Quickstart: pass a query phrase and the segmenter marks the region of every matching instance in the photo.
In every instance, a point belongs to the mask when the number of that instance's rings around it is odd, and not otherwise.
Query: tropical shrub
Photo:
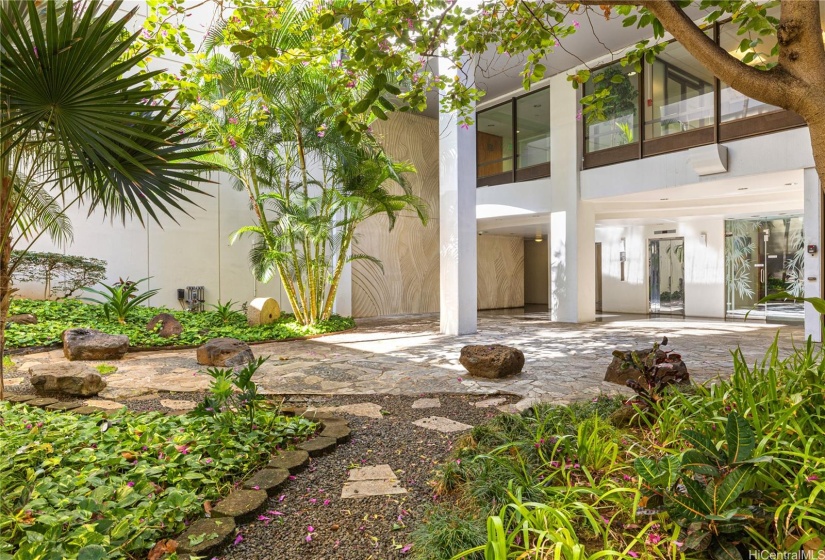
[[[0,557],[24,560],[76,558],[101,548],[105,554],[91,557],[122,558],[144,557],[159,539],[183,531],[186,521],[203,514],[205,503],[227,493],[238,479],[265,463],[277,446],[286,446],[313,433],[315,425],[303,418],[288,418],[258,407],[255,421],[268,426],[268,430],[249,430],[246,422],[224,422],[209,416],[166,416],[160,413],[119,412],[105,418],[101,413],[89,416],[49,411],[1,402],[0,407],[0,535]]]
[[[235,317],[239,316],[240,312],[232,308],[237,303],[230,300],[223,303],[218,300],[218,304],[210,305],[215,311],[215,312],[224,324],[228,324]]]
[[[101,283],[103,290],[86,287],[84,291],[98,295],[102,299],[82,298],[87,301],[100,305],[107,320],[113,315],[121,324],[125,324],[127,316],[134,310],[158,293],[161,289],[151,289],[139,294],[138,284],[149,280],[147,278],[134,281],[120,279],[118,283],[111,285]]]
[[[38,323],[30,325],[10,324],[5,332],[10,349],[47,346],[62,344],[61,333],[68,328],[82,327],[91,328],[112,334],[122,334],[128,336],[132,347],[154,347],[200,345],[212,338],[228,337],[250,342],[289,339],[344,330],[354,326],[353,319],[334,315],[328,320],[310,326],[300,325],[290,313],[283,313],[277,321],[267,325],[249,326],[242,315],[233,316],[227,324],[214,310],[195,313],[156,307],[138,307],[130,311],[125,323],[121,323],[113,317],[107,319],[101,305],[91,305],[75,299],[56,301],[29,300],[17,298],[12,301],[11,313],[32,313],[38,315]],[[161,337],[155,332],[145,330],[147,323],[158,313],[170,313],[181,323],[183,330],[180,336],[169,339]]]
[[[82,288],[95,285],[105,278],[107,261],[94,258],[57,253],[28,251],[22,252],[14,251],[12,257],[18,264],[13,274],[13,279],[18,282],[38,282],[44,285],[43,299],[47,299],[52,296],[69,297]]]
[[[259,403],[265,399],[258,391],[257,384],[251,379],[257,370],[266,362],[268,358],[260,357],[241,368],[209,368],[205,372],[212,377],[207,395],[202,403],[197,406],[194,413],[213,416],[220,421],[231,423],[236,422],[235,416],[247,418],[249,429],[256,429],[256,410]]]

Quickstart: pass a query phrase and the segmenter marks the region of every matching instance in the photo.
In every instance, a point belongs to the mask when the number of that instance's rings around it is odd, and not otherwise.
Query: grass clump
[[[94,366],[97,371],[103,376],[108,375],[114,373],[118,370],[119,367],[108,364],[99,364]]]

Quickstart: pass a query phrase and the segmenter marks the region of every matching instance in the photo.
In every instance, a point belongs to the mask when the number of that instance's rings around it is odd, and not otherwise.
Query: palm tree
[[[127,34],[126,25],[136,10],[118,18],[121,0],[103,6],[99,0],[81,3],[0,1],[0,162],[0,355],[5,350],[4,330],[12,293],[11,277],[25,252],[45,233],[61,244],[71,241],[71,228],[65,212],[74,205],[84,203],[90,212],[97,209],[112,218],[159,219],[159,215],[172,216],[192,202],[188,196],[202,192],[192,185],[209,166],[193,159],[207,153],[190,137],[166,92],[150,88],[147,81],[159,72],[140,73],[138,66],[151,52],[146,49],[136,51],[137,34]],[[0,365],[0,400],[3,396],[3,373]]]
[[[212,51],[201,66],[206,77],[198,82],[199,99],[188,107],[202,134],[219,151],[214,154],[215,161],[236,179],[236,187],[247,193],[255,223],[233,233],[232,241],[249,234],[254,239],[249,258],[256,278],[265,283],[277,277],[283,285],[296,319],[307,326],[330,317],[344,263],[358,258],[378,262],[367,255],[349,254],[358,224],[377,214],[388,215],[390,229],[400,213],[410,209],[423,221],[427,220],[423,202],[413,194],[403,175],[415,170],[410,164],[393,161],[369,133],[368,122],[361,123],[361,132],[345,131],[335,125],[336,112],[364,92],[335,90],[325,66],[286,61],[258,74],[244,64],[243,52],[231,58],[215,52],[226,40],[222,26],[210,31]],[[273,24],[268,46],[275,52],[286,52],[313,39],[301,26],[308,13],[289,8]]]

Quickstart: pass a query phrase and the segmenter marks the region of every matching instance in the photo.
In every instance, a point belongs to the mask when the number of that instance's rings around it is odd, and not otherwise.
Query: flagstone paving
[[[650,319],[640,316],[622,316],[602,322],[575,324],[551,322],[547,313],[508,313],[480,312],[478,334],[464,336],[439,335],[437,314],[359,320],[357,330],[310,340],[260,344],[252,347],[256,356],[272,356],[255,375],[261,391],[274,395],[317,394],[344,395],[461,393],[482,395],[513,394],[522,397],[524,405],[537,400],[562,402],[591,397],[601,392],[627,392],[626,388],[602,381],[614,349],[644,348],[667,334],[671,348],[681,354],[694,380],[701,382],[732,372],[733,360],[730,351],[739,346],[749,364],[762,357],[778,330],[781,349],[789,352],[792,342],[802,343],[804,336],[801,326],[785,326],[736,321]],[[109,385],[101,396],[110,399],[132,398],[156,391],[193,392],[206,390],[211,380],[196,362],[194,349],[130,353],[117,362],[118,371],[105,377]],[[524,351],[526,362],[521,374],[507,379],[495,380],[471,378],[457,360],[463,345],[496,343],[514,346]],[[60,351],[27,355],[24,366],[65,359]]]

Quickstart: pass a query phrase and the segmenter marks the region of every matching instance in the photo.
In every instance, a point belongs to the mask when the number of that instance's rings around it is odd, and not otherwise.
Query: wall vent
[[[185,301],[187,310],[191,312],[204,312],[205,294],[205,286],[186,286]]]
[[[676,229],[671,229],[669,230],[656,230],[654,231],[654,235],[676,234]]]

